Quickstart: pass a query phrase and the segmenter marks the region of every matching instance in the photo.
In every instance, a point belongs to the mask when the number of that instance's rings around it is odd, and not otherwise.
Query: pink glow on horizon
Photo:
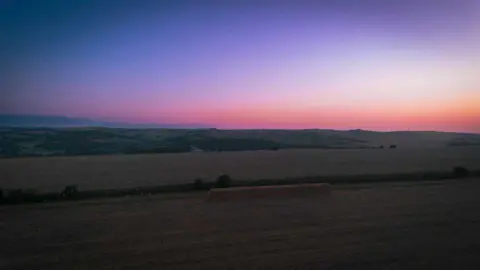
[[[115,9],[87,5],[79,9],[74,5],[13,5],[4,9],[6,41],[3,50],[7,61],[6,80],[0,80],[0,113],[67,116],[118,122],[198,124],[221,128],[348,129],[397,130],[427,130],[480,132],[480,21],[478,0],[460,0],[424,1],[415,0],[385,1],[310,1],[306,4],[290,1],[284,5],[240,5],[227,2],[220,8],[212,3],[193,9],[188,5],[172,5],[171,9],[159,1],[146,4],[117,5]],[[49,18],[58,12],[58,21]]]
[[[236,129],[316,129],[335,129],[344,130],[356,128],[381,131],[404,130],[427,130],[480,133],[480,103],[480,99],[477,95],[469,98],[463,97],[452,100],[447,104],[422,103],[421,101],[404,104],[393,104],[389,103],[372,105],[367,104],[354,106],[324,106],[310,107],[292,106],[288,107],[271,105],[267,106],[258,105],[231,107],[213,106],[209,107],[204,105],[192,106],[187,109],[180,108],[175,110],[158,108],[149,106],[139,107],[126,107],[122,114],[108,114],[109,109],[93,111],[89,117],[108,120],[125,121],[136,123],[193,123],[210,125],[217,128]],[[115,115],[112,117],[102,117],[106,115]]]

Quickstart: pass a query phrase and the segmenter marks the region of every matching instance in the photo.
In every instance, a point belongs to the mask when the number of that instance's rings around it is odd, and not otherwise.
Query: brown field
[[[239,201],[265,199],[272,199],[279,198],[283,199],[294,198],[302,198],[326,196],[331,192],[331,185],[324,183],[317,183],[313,184],[284,185],[253,187],[242,187],[220,188],[214,188],[209,191],[206,201],[215,203],[218,202]]]
[[[335,187],[330,195],[312,199],[263,200],[251,202],[205,203],[206,193],[183,195],[164,195],[66,203],[8,206],[0,207],[0,269],[241,269],[480,269],[480,195],[480,178],[471,180],[406,184],[369,184]]]
[[[41,191],[59,191],[69,184],[75,184],[82,190],[121,188],[169,184],[190,183],[199,176],[212,182],[219,174],[226,173],[236,180],[262,179],[326,175],[365,174],[381,174],[422,171],[449,171],[453,166],[460,165],[472,169],[480,169],[480,147],[424,148],[411,148],[402,149],[364,150],[293,150],[205,153],[162,154],[152,155],[83,156],[73,157],[31,158],[5,159],[0,160],[0,188],[32,188]]]

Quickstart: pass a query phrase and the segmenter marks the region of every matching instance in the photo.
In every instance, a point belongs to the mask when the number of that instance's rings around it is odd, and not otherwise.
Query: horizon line
[[[137,122],[117,120],[109,120],[98,118],[48,114],[30,114],[0,113],[0,117],[34,117],[57,118],[61,118],[73,120],[78,120],[95,122],[99,122],[101,123],[84,124],[86,125],[78,124],[45,124],[19,124],[15,125],[9,124],[5,125],[0,122],[0,128],[48,128],[57,129],[80,128],[94,128],[117,129],[159,129],[182,130],[203,130],[210,129],[230,131],[246,131],[250,130],[254,131],[258,131],[262,130],[269,131],[281,130],[286,131],[315,131],[342,131],[346,132],[351,131],[376,132],[383,133],[406,132],[429,132],[467,134],[480,134],[480,132],[472,131],[450,131],[431,129],[365,129],[360,127],[356,128],[341,129],[316,127],[312,128],[296,128],[280,127],[276,128],[268,127],[262,127],[250,128],[246,127],[230,128],[223,128],[213,124],[206,123],[184,122]],[[150,125],[155,126],[167,125],[180,126],[178,127],[139,127],[143,125],[146,126]],[[108,124],[117,125],[132,125],[132,127],[112,127]]]

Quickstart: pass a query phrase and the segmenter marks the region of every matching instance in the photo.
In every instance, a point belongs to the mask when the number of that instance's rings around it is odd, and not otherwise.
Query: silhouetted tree
[[[68,185],[70,186],[66,186],[64,190],[62,191],[61,195],[66,198],[68,199],[72,199],[76,197],[78,194],[78,190],[76,185]]]
[[[231,186],[232,180],[229,175],[224,174],[222,175],[221,175],[217,178],[216,185],[217,188],[227,188]]]
[[[205,186],[203,180],[199,178],[197,178],[194,182],[194,190],[204,190],[205,188]]]
[[[453,172],[455,177],[461,178],[468,177],[469,175],[469,170],[466,168],[461,166],[457,166],[453,168]]]

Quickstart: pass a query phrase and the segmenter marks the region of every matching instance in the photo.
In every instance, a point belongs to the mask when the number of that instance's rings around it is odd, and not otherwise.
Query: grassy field
[[[372,149],[354,150],[305,150],[255,151],[208,153],[192,153],[137,155],[95,156],[5,159],[0,160],[0,188],[31,188],[42,192],[60,191],[67,185],[76,184],[80,190],[89,190],[127,188],[173,184],[192,183],[198,176],[208,181],[214,181],[217,176],[224,173],[229,174],[235,181],[265,179],[281,179],[292,177],[331,175],[388,174],[423,171],[450,171],[454,166],[461,165],[473,170],[480,170],[480,147],[457,147],[453,148],[430,148],[389,149],[377,150]]]
[[[205,152],[232,151],[272,150],[281,149],[354,149],[377,148],[381,146],[387,148],[391,145],[397,145],[401,148],[436,147],[480,146],[480,134],[473,134],[438,132],[406,131],[392,132],[378,132],[359,130],[342,131],[313,129],[309,130],[229,130],[207,129],[134,129],[85,127],[81,128],[0,128],[0,158],[8,158],[42,156],[112,155],[118,154],[173,153],[189,152],[193,149],[200,149]]]
[[[248,269],[480,269],[480,230],[480,212],[479,179],[458,181],[402,184],[389,184],[347,185],[335,188],[329,196],[315,199],[295,199],[213,204],[205,203],[206,193],[124,198],[119,199],[32,205],[10,206],[0,208],[0,269]]]

